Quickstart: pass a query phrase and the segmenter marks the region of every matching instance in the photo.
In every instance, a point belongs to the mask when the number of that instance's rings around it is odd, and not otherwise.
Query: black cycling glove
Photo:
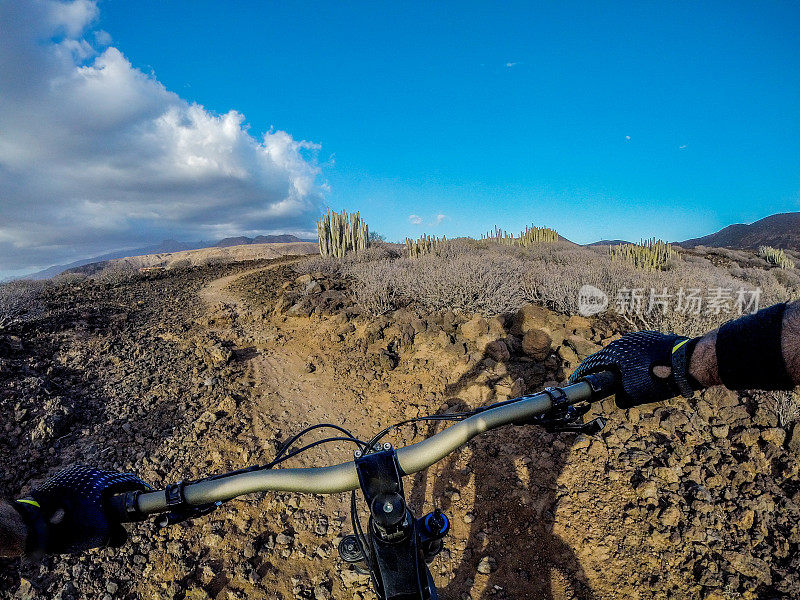
[[[615,397],[618,408],[629,408],[641,404],[660,401],[680,395],[691,397],[695,389],[700,389],[698,382],[688,374],[688,367],[691,354],[699,338],[691,339],[671,334],[665,334],[655,331],[641,331],[626,335],[586,358],[569,379],[569,383],[575,383],[588,374],[600,371],[612,371],[617,377],[618,383]],[[665,366],[671,369],[668,377],[659,377],[652,371],[655,366]]]
[[[61,554],[82,552],[92,548],[123,545],[128,535],[119,520],[114,517],[107,504],[110,496],[128,491],[152,489],[135,475],[94,469],[77,464],[60,472],[25,497],[12,503],[28,526],[28,541],[26,551],[30,553],[40,552]]]

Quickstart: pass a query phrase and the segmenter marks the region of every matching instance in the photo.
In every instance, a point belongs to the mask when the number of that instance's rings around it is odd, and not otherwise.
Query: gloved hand
[[[82,552],[92,548],[123,545],[127,538],[127,532],[108,507],[108,500],[113,495],[129,491],[150,490],[149,486],[134,475],[94,469],[78,464],[59,472],[40,487],[31,491],[29,496],[15,502],[14,506],[20,513],[28,526],[27,553],[41,552],[62,554]]]
[[[614,372],[618,379],[618,389],[615,397],[618,408],[629,408],[641,404],[660,401],[680,395],[691,397],[694,391],[702,387],[688,373],[689,357],[698,340],[654,331],[641,331],[626,335],[586,358],[571,376],[569,382],[573,384],[589,373],[608,370]]]

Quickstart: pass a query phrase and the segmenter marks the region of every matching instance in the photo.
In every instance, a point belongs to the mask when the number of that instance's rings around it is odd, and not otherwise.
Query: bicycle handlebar
[[[354,461],[326,467],[259,470],[185,484],[182,488],[182,502],[191,506],[202,506],[224,501],[249,493],[268,491],[297,492],[320,494],[329,494],[350,491],[360,488]],[[418,472],[436,463],[481,433],[508,424],[524,422],[547,412],[553,405],[553,394],[546,391],[486,409],[452,425],[441,432],[409,446],[397,449],[397,459],[404,476]],[[568,404],[586,401],[596,401],[614,393],[616,377],[608,371],[588,376],[577,383],[561,388]],[[167,490],[140,493],[135,499],[135,512],[139,517],[171,510],[172,506],[167,500]],[[111,498],[111,505],[118,513],[130,516],[129,511],[124,510],[125,494]]]

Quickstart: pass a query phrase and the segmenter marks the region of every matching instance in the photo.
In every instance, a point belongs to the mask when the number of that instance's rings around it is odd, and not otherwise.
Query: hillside
[[[713,234],[676,243],[685,248],[695,247],[700,245],[714,247],[728,247],[740,249],[755,249],[762,244],[778,248],[800,250],[800,212],[774,214],[750,224],[736,224],[730,225]]]
[[[274,243],[284,243],[310,241],[316,240],[304,240],[296,236],[289,234],[281,234],[279,235],[259,235],[254,238],[250,238],[243,236],[225,238],[216,244],[217,247],[224,247],[240,245]]]
[[[220,247],[211,247],[177,252],[161,253],[127,257],[108,261],[103,267],[118,268],[124,268],[128,267],[139,268],[161,267],[168,268],[179,266],[194,266],[243,261],[272,259],[287,255],[306,255],[318,252],[318,246],[316,242],[301,242],[279,243],[245,244],[241,245]]]
[[[225,238],[217,242],[211,241],[182,242],[172,239],[163,241],[159,244],[137,248],[127,248],[92,257],[82,259],[65,264],[55,265],[24,277],[35,280],[48,279],[66,271],[86,273],[93,273],[112,260],[130,257],[172,253],[190,250],[197,250],[216,247],[226,247],[242,245],[284,243],[309,241],[287,234],[278,235],[260,235],[253,238],[242,236]]]

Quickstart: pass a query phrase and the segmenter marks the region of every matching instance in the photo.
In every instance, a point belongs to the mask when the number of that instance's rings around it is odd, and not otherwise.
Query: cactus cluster
[[[638,244],[622,244],[614,246],[610,246],[609,250],[612,260],[622,260],[630,263],[634,266],[645,270],[656,271],[663,269],[671,259],[678,257],[677,251],[672,248],[670,244],[652,237],[651,239],[642,241]]]
[[[536,243],[547,242],[556,242],[559,238],[558,233],[554,230],[544,227],[529,226],[517,236],[495,227],[495,229],[482,236],[481,239],[499,243],[506,245],[516,245],[526,247],[530,246]]]
[[[795,264],[793,260],[787,256],[783,250],[768,246],[760,246],[758,249],[758,255],[766,259],[768,263],[775,265],[781,268],[791,269],[795,268]]]
[[[361,218],[358,212],[349,214],[343,210],[339,213],[331,212],[329,208],[327,213],[321,216],[317,223],[320,255],[342,258],[347,252],[366,248],[369,244],[369,227]]]
[[[432,236],[423,234],[417,241],[406,237],[405,244],[406,256],[413,258],[417,258],[423,255],[431,253],[436,247],[447,241],[446,235],[439,238]]]

